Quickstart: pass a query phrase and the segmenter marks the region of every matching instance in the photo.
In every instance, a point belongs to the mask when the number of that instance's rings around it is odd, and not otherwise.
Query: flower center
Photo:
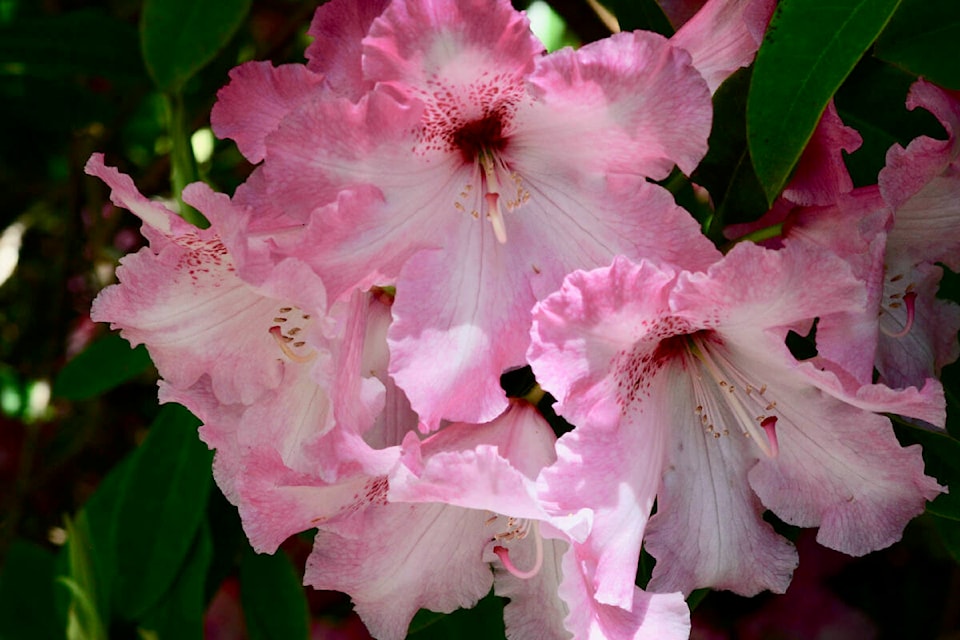
[[[474,163],[482,153],[494,153],[503,151],[507,144],[507,139],[503,134],[503,125],[499,114],[491,114],[478,120],[470,121],[452,133],[451,138],[452,145],[460,151],[465,163]]]
[[[893,338],[901,338],[906,336],[911,330],[915,315],[915,302],[917,296],[914,283],[905,281],[904,274],[896,274],[885,281],[883,293],[884,297],[879,314],[880,318],[879,328],[886,335]],[[896,328],[888,328],[890,324],[894,324]]]
[[[729,434],[729,428],[723,425],[725,416],[732,415],[743,436],[753,440],[765,455],[775,458],[778,454],[778,443],[775,428],[778,418],[776,414],[777,403],[766,398],[767,385],[750,379],[729,357],[723,348],[709,332],[699,332],[685,337],[687,341],[688,352],[700,366],[700,370],[691,372],[696,402],[695,413],[706,433],[718,439]]]
[[[502,157],[502,152],[507,148],[508,139],[503,132],[503,122],[501,113],[495,112],[478,119],[470,121],[453,131],[449,139],[452,146],[459,151],[465,163],[474,165],[478,174],[474,181],[480,185],[479,193],[484,198],[482,207],[472,206],[476,195],[471,184],[466,185],[454,205],[457,210],[468,211],[477,219],[480,215],[478,209],[485,206],[485,216],[490,221],[496,238],[502,244],[507,242],[506,226],[501,205],[508,211],[514,210],[529,199],[529,194],[523,187],[521,178],[507,166]]]

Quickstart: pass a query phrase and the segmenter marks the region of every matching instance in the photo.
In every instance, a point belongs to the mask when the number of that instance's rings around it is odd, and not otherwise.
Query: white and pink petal
[[[704,81],[691,65],[688,54],[657,34],[637,31],[621,33],[587,45],[576,51],[563,49],[540,59],[535,70],[527,80],[533,102],[518,111],[514,143],[525,154],[587,172],[637,174],[657,179],[665,178],[675,165],[688,174],[695,168],[705,153],[712,112],[709,93]]]

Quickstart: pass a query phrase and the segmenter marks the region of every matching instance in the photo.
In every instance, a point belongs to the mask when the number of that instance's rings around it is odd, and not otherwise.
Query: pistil
[[[537,575],[542,567],[544,554],[542,537],[539,532],[538,522],[534,521],[532,527],[534,531],[534,535],[535,551],[536,555],[534,564],[529,570],[523,571],[517,568],[513,563],[509,556],[509,551],[506,547],[498,545],[494,547],[493,551],[501,561],[507,571],[516,577],[524,580],[529,579]],[[519,540],[526,536],[526,530],[523,535],[518,537]]]
[[[483,176],[484,183],[484,196],[487,206],[487,217],[491,222],[496,237],[499,243],[504,245],[507,241],[507,237],[504,218],[500,206],[500,193],[501,189],[497,173],[496,162],[492,153],[485,150],[480,152],[478,159]]]
[[[903,327],[900,331],[892,332],[885,328],[880,323],[880,330],[886,335],[892,338],[898,339],[904,337],[910,332],[915,316],[915,303],[917,295],[914,291],[908,291],[902,297],[902,305],[905,309],[907,317]],[[890,303],[891,307],[898,308],[900,303]]]

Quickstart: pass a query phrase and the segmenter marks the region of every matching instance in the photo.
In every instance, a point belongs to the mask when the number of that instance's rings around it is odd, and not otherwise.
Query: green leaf
[[[120,504],[116,526],[117,578],[114,602],[120,615],[129,620],[137,620],[160,600],[180,572],[194,541],[195,534],[204,516],[211,483],[211,452],[199,441],[196,430],[199,422],[190,412],[178,405],[168,404],[163,407],[134,459]]]
[[[41,640],[63,638],[63,632],[54,609],[54,556],[47,550],[30,542],[18,539],[14,541],[6,553],[0,580],[0,637],[9,640]]]
[[[831,97],[884,27],[901,0],[782,0],[777,6],[763,43],[758,51],[747,103],[747,135],[751,158],[769,204],[781,192]]]
[[[420,610],[411,622],[409,637],[418,640],[446,640],[450,638],[487,640],[505,637],[503,618],[503,600],[491,593],[479,601],[473,609],[460,609],[448,615],[439,614],[426,610]]]
[[[669,20],[656,0],[601,0],[602,4],[608,8],[617,18],[621,30],[630,31],[639,29],[656,32],[667,37],[673,36],[674,30]]]
[[[205,585],[208,571],[213,554],[213,544],[209,527],[204,522],[199,528],[188,557],[175,581],[159,603],[145,616],[144,621],[139,630],[142,636],[153,634],[160,639],[173,638],[180,640],[200,640],[204,639]]]
[[[687,604],[691,611],[695,610],[712,591],[708,588],[700,588],[702,589],[697,589],[691,592],[687,598]]]
[[[53,395],[72,400],[82,400],[104,393],[143,372],[152,364],[146,349],[141,345],[134,349],[118,334],[111,334],[91,344],[83,351],[67,363],[55,378],[52,391]]]
[[[109,472],[77,517],[77,522],[85,522],[88,533],[88,543],[85,550],[89,557],[96,594],[96,606],[102,620],[109,620],[113,587],[116,581],[115,524],[127,478],[137,452],[128,455]],[[70,579],[73,572],[71,568],[70,545],[66,544],[62,549],[57,561],[57,575]],[[59,615],[65,618],[72,599],[64,588],[54,594]]]
[[[98,606],[98,590],[96,568],[92,548],[89,526],[85,515],[81,512],[75,522],[66,519],[67,541],[67,550],[69,561],[69,576],[62,576],[57,579],[70,593],[71,599],[67,614],[67,623],[66,636],[68,640],[107,640],[107,635],[104,623],[105,618]]]
[[[960,563],[960,522],[953,520],[934,516],[932,519],[943,543],[945,548],[955,562]]]
[[[149,72],[159,88],[165,91],[176,92],[195,74],[213,59],[219,51],[225,47],[244,20],[250,8],[251,0],[146,0],[143,7],[140,26],[143,57]]]
[[[280,551],[272,555],[257,554],[248,546],[241,559],[240,572],[241,601],[250,640],[266,640],[305,639],[309,637],[309,613],[306,599],[300,578],[286,554]]]
[[[901,5],[877,40],[875,54],[878,58],[899,66],[917,75],[950,89],[960,89],[960,65],[955,54],[957,42],[960,42],[960,3],[955,0],[902,0]]]

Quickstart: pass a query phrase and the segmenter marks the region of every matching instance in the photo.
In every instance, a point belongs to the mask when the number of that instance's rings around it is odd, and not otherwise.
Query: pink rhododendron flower
[[[884,281],[885,314],[881,320],[883,331],[876,365],[886,381],[894,385],[918,384],[917,379],[938,375],[942,367],[957,359],[960,352],[956,333],[960,326],[960,309],[953,303],[935,298],[942,272],[939,262],[955,271],[960,270],[960,144],[960,96],[919,79],[912,87],[907,98],[908,109],[921,107],[934,114],[947,131],[948,139],[939,140],[923,136],[912,141],[905,149],[896,144],[888,151],[885,168],[879,174],[879,189],[893,211],[893,222],[888,234]]]
[[[561,289],[535,308],[530,361],[540,383],[559,398],[558,410],[578,427],[558,440],[558,462],[543,472],[549,487],[544,496],[564,509],[593,504],[595,519],[589,542],[594,550],[598,601],[621,602],[633,583],[625,580],[623,565],[635,567],[642,537],[657,562],[650,588],[688,591],[705,585],[750,594],[766,589],[783,592],[797,561],[793,548],[760,517],[765,508],[792,525],[819,528],[818,539],[824,545],[856,556],[897,541],[905,524],[942,490],[924,473],[919,447],[900,447],[888,419],[873,412],[895,412],[943,424],[943,396],[938,384],[901,391],[853,382],[846,373],[825,359],[797,363],[783,342],[789,328],[805,333],[813,317],[846,310],[863,310],[866,292],[843,261],[823,250],[789,245],[778,251],[740,244],[706,273],[691,273],[618,258],[611,267],[570,274]],[[655,498],[657,513],[646,522]]]
[[[214,473],[223,491],[239,508],[247,534],[256,550],[273,552],[286,537],[315,525],[316,521],[355,511],[360,504],[384,499],[375,491],[379,478],[395,465],[400,451],[375,451],[359,444],[366,429],[390,424],[396,414],[384,410],[384,385],[378,378],[361,376],[376,356],[376,339],[383,334],[367,327],[376,325],[378,303],[361,294],[327,312],[323,285],[310,270],[289,259],[277,265],[259,288],[240,278],[234,262],[229,221],[243,215],[225,196],[213,193],[203,184],[190,185],[183,196],[214,222],[209,230],[196,229],[162,206],[139,195],[130,179],[104,164],[101,155],[93,155],[86,168],[110,184],[114,201],[141,216],[151,246],[123,259],[118,274],[121,284],[105,289],[94,303],[93,318],[111,322],[131,343],[146,343],[162,377],[160,400],[181,402],[202,419],[201,438],[217,450]],[[248,263],[255,264],[260,258],[247,255]]]
[[[122,284],[105,289],[93,303],[92,316],[95,321],[109,321],[133,346],[145,342],[163,378],[171,385],[187,389],[205,375],[210,377],[213,392],[221,403],[250,403],[281,383],[285,351],[293,354],[306,345],[298,339],[289,339],[294,324],[299,332],[311,325],[311,313],[326,310],[325,290],[319,278],[294,260],[287,260],[273,268],[277,288],[287,290],[288,298],[282,300],[265,296],[238,277],[233,258],[216,227],[199,230],[162,205],[141,196],[130,178],[103,163],[102,154],[93,154],[85,170],[103,179],[111,188],[114,204],[130,209],[144,221],[143,231],[151,246],[124,258],[117,272]],[[225,196],[212,193],[205,185],[197,184],[185,191],[185,200],[212,216],[229,203]],[[263,364],[252,368],[243,365],[252,359]]]
[[[113,186],[113,200],[142,216],[151,245],[125,260],[119,272],[121,283],[106,290],[96,304],[96,315],[149,347],[162,374],[160,399],[183,403],[202,419],[201,437],[216,450],[214,473],[219,486],[239,510],[245,531],[256,551],[274,552],[289,535],[315,527],[319,532],[306,577],[308,584],[350,593],[362,618],[378,638],[403,637],[414,613],[421,607],[447,612],[472,605],[495,584],[498,593],[512,598],[504,613],[511,638],[582,635],[599,628],[609,637],[684,637],[690,623],[681,595],[648,595],[637,590],[635,610],[616,612],[597,604],[570,556],[589,528],[589,511],[554,517],[537,502],[536,474],[555,459],[553,432],[530,405],[515,404],[499,419],[487,425],[450,425],[422,443],[416,435],[418,419],[387,374],[386,333],[391,320],[387,296],[377,292],[360,293],[326,310],[322,286],[310,270],[298,281],[299,264],[285,261],[258,287],[241,278],[230,251],[236,226],[248,213],[199,184],[187,189],[187,198],[214,222],[209,230],[196,230],[159,204],[143,199],[127,177],[104,165],[100,155],[92,157],[87,169]],[[263,333],[245,351],[231,352],[222,344],[242,343],[241,322],[246,331]],[[263,293],[286,288],[292,297],[282,302]],[[262,256],[246,255],[255,275]],[[318,295],[313,305],[295,301]],[[575,605],[582,613],[566,621]]]
[[[321,6],[313,23],[316,34],[336,31],[336,16],[346,15],[348,26],[339,40],[353,43],[341,55],[326,51],[320,42],[311,47],[311,63],[325,64],[338,55],[340,79],[320,85],[306,99],[286,88],[288,71],[261,66],[234,75],[213,121],[219,132],[236,137],[251,159],[266,158],[252,179],[236,198],[262,212],[281,208],[271,233],[277,253],[310,262],[335,299],[356,287],[392,284],[398,289],[389,334],[391,373],[429,429],[444,419],[484,422],[500,414],[508,404],[497,382],[504,369],[524,363],[529,310],[536,300],[556,288],[569,270],[602,265],[618,254],[654,258],[701,269],[719,256],[666,191],[646,180],[664,178],[675,164],[689,173],[704,154],[710,123],[709,91],[686,53],[653,33],[623,33],[579,49],[544,55],[525,18],[506,2],[415,0],[390,4],[379,17],[353,15],[341,1]],[[284,108],[267,107],[261,123],[246,127],[250,115],[241,106],[286,100]],[[269,224],[260,219],[257,230],[270,234]],[[363,41],[353,40],[370,21]]]
[[[598,604],[574,557],[589,528],[589,509],[573,515],[552,516],[537,500],[538,471],[555,461],[554,434],[531,406],[517,403],[496,421],[485,425],[451,424],[421,443],[416,435],[418,419],[387,374],[389,356],[385,347],[390,308],[378,293],[363,293],[326,310],[322,286],[309,269],[299,281],[300,265],[286,260],[258,287],[241,278],[230,251],[238,224],[248,213],[199,184],[187,189],[187,199],[214,222],[209,230],[196,229],[165,208],[140,196],[131,181],[94,155],[87,168],[112,186],[114,200],[141,215],[151,246],[124,260],[119,285],[105,290],[95,307],[96,318],[110,321],[132,339],[147,343],[161,371],[161,400],[182,402],[202,419],[201,437],[216,450],[214,473],[219,486],[239,510],[245,531],[256,551],[274,552],[288,536],[316,526],[318,535],[305,580],[311,585],[350,593],[362,618],[378,638],[403,637],[414,613],[421,607],[447,612],[472,605],[493,586],[510,601],[504,612],[510,638],[586,636],[599,631],[609,638],[684,638],[690,625],[681,594],[653,595],[636,590],[630,611]],[[255,275],[263,258],[241,246]],[[280,301],[265,293],[287,288],[290,298]],[[238,352],[228,350],[231,343],[252,345]]]

